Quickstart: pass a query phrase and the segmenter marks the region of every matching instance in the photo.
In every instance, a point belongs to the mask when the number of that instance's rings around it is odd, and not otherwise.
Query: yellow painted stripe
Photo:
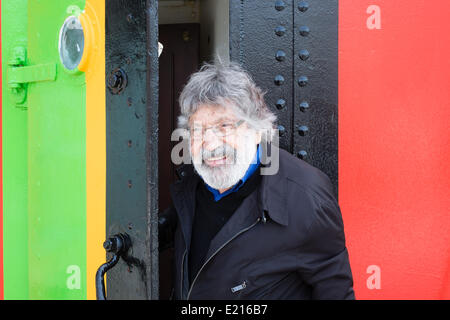
[[[87,293],[87,299],[96,299],[95,286],[95,274],[98,267],[105,262],[106,256],[102,244],[106,236],[106,136],[105,89],[105,0],[86,0],[85,11],[79,16],[85,32],[85,45],[84,54],[79,66],[80,70],[86,73],[86,174],[87,250],[87,273],[86,277]]]

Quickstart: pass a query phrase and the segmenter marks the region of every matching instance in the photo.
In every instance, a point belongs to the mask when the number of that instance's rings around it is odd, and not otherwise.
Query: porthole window
[[[62,63],[66,69],[71,70],[75,69],[79,64],[82,58],[84,49],[84,34],[82,26],[79,19],[74,16],[69,16],[65,21],[63,25],[60,30],[59,39],[59,51],[60,59]]]

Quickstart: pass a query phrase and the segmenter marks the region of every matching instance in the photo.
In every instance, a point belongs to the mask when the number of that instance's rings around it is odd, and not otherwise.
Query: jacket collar
[[[179,180],[170,185],[170,190],[172,201],[181,222],[180,225],[182,233],[187,244],[190,243],[194,213],[195,213],[195,194],[197,186],[201,179],[195,172],[192,165],[183,165],[176,170]]]
[[[274,221],[280,225],[287,226],[289,221],[287,206],[287,177],[283,170],[282,161],[280,161],[280,167],[276,175],[262,175],[261,183],[257,190],[257,206],[263,222],[269,217]],[[192,225],[195,206],[195,193],[197,186],[201,179],[195,171],[192,165],[184,165],[177,169],[177,175],[182,178],[171,186],[172,198],[176,207],[178,212],[184,216],[183,222],[185,220],[190,227]],[[186,230],[185,236],[190,239],[190,231]],[[285,156],[281,151],[279,155],[281,157]],[[261,163],[261,167],[266,166]]]

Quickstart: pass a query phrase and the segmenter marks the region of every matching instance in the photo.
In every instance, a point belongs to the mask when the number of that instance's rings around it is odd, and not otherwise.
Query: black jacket
[[[325,174],[316,168],[280,149],[279,172],[275,175],[264,175],[256,191],[249,195],[211,242],[205,262],[190,285],[188,279],[188,254],[195,204],[195,190],[201,179],[192,169],[181,172],[182,178],[171,186],[171,195],[178,220],[174,243],[175,257],[174,299],[354,299],[353,282],[345,241],[343,222],[338,203],[333,195],[331,182]]]

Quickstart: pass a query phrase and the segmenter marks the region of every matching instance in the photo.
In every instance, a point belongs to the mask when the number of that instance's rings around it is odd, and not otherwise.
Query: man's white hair
[[[276,117],[268,108],[264,100],[265,92],[256,86],[250,75],[235,62],[231,62],[226,65],[221,62],[213,64],[204,63],[198,72],[192,74],[188,82],[182,90],[179,100],[181,110],[181,114],[178,119],[178,126],[187,130],[190,117],[195,113],[199,106],[204,104],[222,106],[228,106],[234,109],[238,117],[246,121],[250,127],[258,131],[266,132],[265,139],[271,141]]]

